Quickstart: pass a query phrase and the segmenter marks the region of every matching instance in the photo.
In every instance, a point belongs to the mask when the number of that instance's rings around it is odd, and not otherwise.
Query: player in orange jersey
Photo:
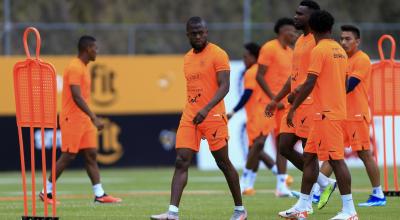
[[[292,47],[297,39],[297,34],[293,19],[287,18],[280,18],[275,25],[274,30],[277,35],[276,39],[268,41],[262,46],[258,60],[257,81],[261,90],[259,93],[259,100],[258,104],[262,112],[258,115],[260,123],[264,123],[261,129],[263,136],[263,141],[261,146],[256,148],[260,153],[263,149],[265,140],[272,127],[276,144],[278,141],[281,121],[288,103],[282,102],[277,104],[278,109],[271,118],[266,118],[263,112],[266,106],[277,94],[283,86],[290,75],[292,69],[293,51]],[[280,197],[287,196],[293,196],[286,183],[288,178],[293,179],[286,174],[287,170],[286,168],[287,162],[286,158],[281,155],[277,146],[276,162],[278,171],[277,178],[276,195]],[[252,175],[251,168],[248,172]]]
[[[235,207],[231,220],[247,219],[247,212],[242,204],[239,182],[239,177],[228,156],[228,134],[227,121],[223,99],[229,91],[229,83],[230,73],[229,58],[225,51],[216,45],[207,40],[208,32],[205,21],[199,17],[191,17],[186,23],[187,36],[192,48],[184,57],[184,72],[186,80],[187,103],[183,111],[176,138],[176,150],[177,154],[173,179],[172,178],[170,205],[167,212],[159,215],[153,215],[150,219],[170,219],[172,220],[179,219],[178,208],[182,194],[188,178],[188,169],[191,163],[193,157],[199,150],[201,137],[207,139],[212,154],[219,168],[224,174],[234,200]]]
[[[297,203],[290,209],[280,212],[279,215],[286,218],[307,219],[310,196],[313,185],[317,180],[319,173],[319,167],[318,160],[323,161],[328,161],[332,167],[334,171],[342,198],[342,210],[332,219],[341,220],[353,220],[358,219],[351,193],[351,178],[350,173],[344,160],[344,143],[343,126],[346,115],[346,83],[347,57],[346,53],[340,45],[332,39],[331,35],[334,19],[332,15],[326,11],[316,11],[310,17],[309,24],[315,38],[317,44],[311,53],[311,61],[309,66],[307,79],[301,87],[287,115],[287,125],[294,128],[294,115],[297,114],[297,110],[312,92],[314,100],[313,106],[315,113],[313,117],[314,123],[311,129],[303,155],[304,162],[301,191],[300,197]]]
[[[351,146],[351,149],[356,152],[364,164],[372,186],[372,193],[367,202],[358,204],[361,206],[386,206],[386,199],[383,193],[380,181],[380,176],[379,169],[373,157],[370,147],[369,125],[371,118],[368,103],[368,94],[371,77],[371,63],[368,55],[359,49],[360,41],[360,30],[356,27],[352,25],[345,25],[341,27],[341,45],[345,50],[349,58],[348,62],[347,91],[347,118],[345,122],[344,134],[345,138],[345,146]],[[328,162],[324,162],[321,168],[321,172],[328,176],[332,174],[332,169]]]
[[[87,67],[88,63],[96,59],[98,49],[95,38],[90,36],[83,36],[79,39],[78,46],[79,54],[70,63],[65,69],[63,77],[62,106],[59,122],[61,130],[62,140],[62,153],[56,164],[56,180],[60,176],[65,169],[76,157],[78,153],[84,156],[85,163],[85,167],[92,184],[95,196],[94,201],[100,203],[110,203],[121,202],[121,198],[115,198],[106,194],[103,189],[100,180],[99,168],[96,160],[97,152],[97,132],[103,129],[104,125],[96,115],[89,109],[91,83],[90,78],[90,74]],[[51,175],[47,181],[47,195],[49,203],[53,203],[52,194]],[[45,196],[42,191],[39,196],[43,201]]]
[[[232,112],[227,115],[229,120],[236,112],[245,107],[247,119],[246,128],[248,138],[249,150],[247,156],[248,159],[242,176],[240,180],[241,190],[244,195],[255,195],[254,184],[259,163],[255,163],[255,167],[249,169],[249,162],[251,159],[250,155],[254,155],[255,148],[261,148],[261,152],[257,152],[258,157],[255,161],[263,161],[266,166],[270,169],[275,176],[277,172],[277,168],[273,159],[266,153],[262,150],[265,141],[262,136],[262,132],[260,129],[260,123],[259,119],[262,114],[262,110],[259,106],[259,94],[261,91],[256,81],[257,66],[257,60],[260,50],[260,46],[255,43],[248,43],[244,45],[245,49],[243,60],[245,65],[246,71],[244,74],[244,91],[237,105],[234,107]],[[251,174],[248,172],[251,171]]]
[[[311,58],[310,57],[311,51],[315,46],[315,39],[310,29],[309,22],[310,14],[320,9],[319,5],[315,2],[310,0],[303,0],[298,6],[294,20],[296,28],[303,31],[303,33],[296,42],[293,55],[293,60],[292,73],[281,90],[271,101],[266,108],[266,114],[270,117],[274,115],[277,104],[288,95],[288,99],[292,99],[299,90],[301,86],[304,82],[307,76],[307,72]],[[300,139],[304,149],[310,129],[313,123],[312,117],[313,117],[312,95],[309,95],[297,111],[296,118],[294,119],[295,127],[288,127],[286,121],[287,109],[283,118],[282,117],[278,146],[281,154],[285,157],[295,166],[301,171],[303,168],[303,157],[301,153],[297,152],[294,148],[295,145]],[[328,187],[332,191],[335,189],[336,185],[335,181],[327,177],[321,173],[318,177],[318,184],[322,190]],[[312,210],[311,199],[309,206],[311,212]]]

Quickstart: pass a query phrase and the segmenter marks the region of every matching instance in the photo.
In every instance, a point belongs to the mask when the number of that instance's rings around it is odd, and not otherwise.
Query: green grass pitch
[[[91,186],[84,170],[66,170],[59,180],[57,188],[59,199],[61,203],[58,207],[58,216],[62,219],[91,219],[95,220],[122,219],[149,219],[150,214],[158,214],[167,210],[169,202],[169,191],[173,168],[121,169],[103,169],[101,173],[103,185],[107,193],[121,197],[124,201],[119,204],[94,204]],[[189,172],[189,181],[183,196],[180,207],[180,219],[229,219],[233,209],[233,203],[223,176],[219,171],[199,171],[195,168],[191,168]],[[244,196],[244,204],[249,214],[248,220],[263,219],[281,219],[277,216],[277,212],[288,208],[297,201],[293,198],[275,198],[274,193],[276,179],[270,172],[263,169],[259,171],[256,186],[257,192],[255,196]],[[1,172],[0,177],[0,219],[19,219],[23,212],[22,191],[20,176],[19,172]],[[360,219],[400,219],[400,197],[390,197],[386,207],[357,208]],[[370,192],[370,183],[363,168],[351,169],[353,196],[356,204],[366,200]],[[318,210],[314,207],[314,214],[308,219],[328,219],[334,216],[341,208],[341,200],[338,192],[336,190],[327,206],[323,210]],[[301,173],[293,169],[289,173],[294,176],[295,182],[292,188],[298,191],[300,183]],[[43,204],[38,200],[38,213],[43,213]],[[40,173],[36,173],[37,177],[41,178]],[[37,189],[41,189],[41,184]]]

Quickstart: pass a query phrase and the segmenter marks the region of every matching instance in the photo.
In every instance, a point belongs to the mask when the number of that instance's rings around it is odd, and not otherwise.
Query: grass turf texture
[[[58,216],[62,219],[149,219],[150,215],[166,211],[169,203],[169,191],[173,168],[161,168],[157,169],[148,168],[144,169],[102,169],[102,182],[106,192],[114,196],[120,196],[124,201],[119,204],[94,204],[90,182],[84,170],[68,170],[60,177],[57,188],[59,199],[61,203],[58,207]],[[229,219],[233,210],[233,202],[223,175],[218,171],[199,171],[192,167],[189,172],[189,181],[180,204],[180,219]],[[277,213],[290,207],[297,201],[293,198],[275,198],[274,193],[276,178],[268,171],[260,169],[255,187],[257,191],[255,196],[244,196],[244,204],[248,211],[250,220],[257,219],[279,219]],[[1,172],[0,177],[0,219],[19,219],[23,213],[22,190],[19,172]],[[400,211],[400,197],[389,197],[387,207],[357,208],[360,219],[399,219]],[[371,189],[369,181],[364,169],[351,169],[353,196],[355,203],[364,202],[367,198]],[[337,189],[325,209],[319,210],[314,206],[314,214],[308,219],[328,219],[334,216],[341,208],[341,200]],[[290,174],[294,176],[295,182],[292,188],[298,191],[302,174],[296,170],[290,170]],[[43,203],[37,199],[37,211],[39,215],[43,213]],[[37,184],[37,193],[43,187]],[[40,173],[36,173],[37,178],[41,178]]]

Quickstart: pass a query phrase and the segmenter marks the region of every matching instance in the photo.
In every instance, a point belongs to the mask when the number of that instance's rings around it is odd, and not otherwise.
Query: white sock
[[[313,186],[311,192],[313,193],[310,195],[320,196],[321,193],[319,184],[317,183],[316,182]]]
[[[249,186],[250,176],[252,175],[253,171],[249,169],[245,168],[244,167],[243,172],[241,179],[241,185],[242,183],[241,187],[243,191],[244,190],[248,188]]]
[[[237,211],[244,211],[244,209],[245,211],[244,206],[235,206],[234,210]]]
[[[351,215],[355,214],[356,212],[354,205],[353,199],[352,198],[352,194],[348,194],[346,195],[341,195],[342,201],[342,211]]]
[[[179,208],[178,207],[173,205],[169,205],[169,207],[168,211],[171,212],[178,213],[179,212]]]
[[[380,198],[384,198],[384,193],[383,195],[382,187],[380,186],[376,187],[373,187],[372,194],[372,195],[377,197]]]
[[[46,188],[47,194],[50,193],[52,193],[52,183],[48,180],[46,180]],[[44,193],[44,187],[41,192]]]
[[[93,185],[92,188],[95,195],[95,196],[100,197],[104,195],[105,193],[102,187],[102,184],[100,183]]]
[[[310,201],[310,195],[305,194],[301,193],[300,192],[300,196],[296,204],[295,203],[295,208],[300,211],[302,211],[307,210],[310,205],[309,203]]]
[[[329,185],[330,181],[330,179],[326,176],[320,172],[318,176],[317,183],[319,184],[320,188],[321,192],[322,191]]]
[[[257,173],[252,171],[249,175],[248,189],[249,188],[254,188],[254,184],[256,180],[257,174]]]
[[[277,175],[278,174],[278,170],[276,164],[271,168],[271,173],[272,171],[273,175]]]
[[[282,189],[280,188],[286,187],[286,182],[287,174],[278,174],[277,177],[277,189]]]

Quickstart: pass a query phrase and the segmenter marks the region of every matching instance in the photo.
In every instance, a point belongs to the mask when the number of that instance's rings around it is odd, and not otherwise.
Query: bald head
[[[207,26],[205,20],[198,16],[194,16],[194,17],[189,18],[186,24],[186,29],[188,32],[189,28],[190,28],[194,26],[201,26],[205,28],[207,28]]]

